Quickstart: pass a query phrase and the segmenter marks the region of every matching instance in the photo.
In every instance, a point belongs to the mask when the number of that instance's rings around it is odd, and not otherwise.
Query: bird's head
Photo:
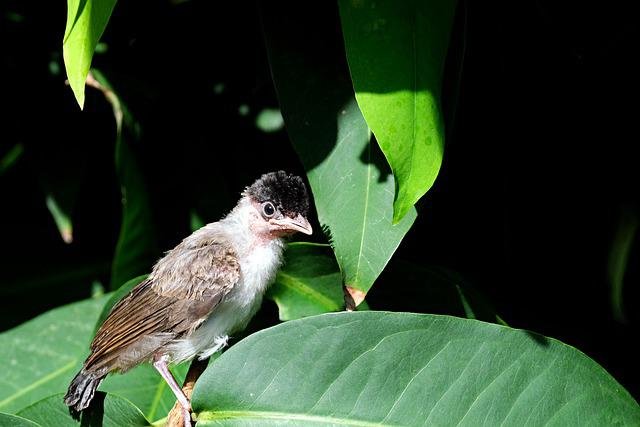
[[[309,196],[303,180],[298,176],[281,171],[268,173],[263,175],[250,186],[246,188],[243,194],[249,201],[255,211],[252,227],[262,234],[267,234],[273,237],[283,237],[299,232],[310,235],[312,234],[312,228],[307,218],[309,207]]]

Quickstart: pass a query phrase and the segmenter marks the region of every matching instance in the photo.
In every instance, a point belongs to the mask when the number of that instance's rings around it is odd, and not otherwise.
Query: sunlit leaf
[[[478,425],[637,425],[640,421],[640,408],[628,392],[599,365],[579,351],[558,341],[519,330],[477,321],[443,316],[380,312],[358,312],[321,315],[284,323],[252,335],[231,348],[209,366],[196,384],[192,402],[199,426],[240,425],[349,425],[353,426]]]
[[[97,44],[105,29],[117,0],[67,0],[67,14],[66,27],[63,42],[63,55],[69,83],[74,93],[76,99],[81,109],[84,105],[85,95],[85,82],[91,65],[91,61]]]
[[[456,3],[448,0],[384,2],[369,0],[339,0],[340,13],[348,61],[358,104],[386,157],[397,180],[397,190],[394,202],[394,221],[399,221],[434,183],[442,162],[444,143],[444,129],[440,100],[443,71]]]
[[[271,68],[287,130],[294,146],[305,167],[314,198],[319,220],[328,235],[343,276],[344,284],[358,296],[355,303],[361,302],[413,223],[416,214],[413,208],[399,224],[392,225],[394,188],[394,179],[376,143],[371,141],[371,135],[354,99],[346,67],[336,67],[335,55],[344,54],[341,50],[326,49],[335,37],[331,26],[317,28],[309,21],[307,12],[299,9],[283,11],[273,4],[264,9],[263,19]]]

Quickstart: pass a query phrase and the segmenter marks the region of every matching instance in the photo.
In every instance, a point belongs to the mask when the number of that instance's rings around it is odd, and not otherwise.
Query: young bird
[[[312,234],[312,229],[307,219],[309,204],[307,189],[300,177],[280,171],[266,174],[244,190],[236,207],[222,220],[206,225],[189,236],[157,262],[148,278],[131,290],[112,310],[97,332],[90,346],[91,352],[80,371],[72,381],[64,398],[64,403],[77,412],[87,408],[97,388],[106,375],[112,372],[124,372],[143,362],[150,361],[168,384],[182,406],[185,426],[191,426],[190,403],[168,369],[168,363],[179,363],[197,357],[206,358],[225,346],[229,335],[244,328],[260,306],[263,295],[281,263],[284,246],[283,238],[297,232]]]

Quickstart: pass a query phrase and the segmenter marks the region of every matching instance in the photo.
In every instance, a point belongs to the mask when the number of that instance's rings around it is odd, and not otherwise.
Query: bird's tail
[[[64,398],[64,403],[72,409],[79,412],[88,407],[94,395],[96,390],[106,375],[106,373],[101,374],[99,373],[89,371],[83,368],[73,379]]]

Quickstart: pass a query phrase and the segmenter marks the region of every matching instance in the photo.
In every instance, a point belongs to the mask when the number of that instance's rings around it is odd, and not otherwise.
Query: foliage
[[[117,0],[69,0],[67,4],[67,12],[66,27],[63,42],[63,49],[66,69],[70,84],[80,108],[83,108],[85,99],[85,81],[88,75],[94,51],[103,33]]]
[[[617,372],[615,376],[576,348],[527,330],[512,328],[511,299],[497,310],[493,301],[504,297],[487,285],[480,291],[466,277],[476,278],[493,260],[476,233],[460,238],[475,224],[464,208],[439,211],[428,199],[438,192],[446,138],[452,134],[446,104],[458,104],[447,85],[461,88],[460,34],[466,34],[466,4],[442,1],[377,2],[348,0],[319,4],[312,15],[303,4],[264,2],[245,19],[241,6],[173,2],[141,6],[106,0],[67,0],[67,29],[48,66],[61,89],[64,77],[57,68],[62,57],[70,87],[55,102],[77,105],[60,117],[74,116],[78,122],[59,126],[66,139],[45,146],[17,139],[0,152],[0,184],[15,185],[39,207],[18,233],[21,246],[7,256],[7,270],[19,272],[2,278],[1,296],[11,301],[1,318],[8,325],[21,324],[0,334],[0,383],[0,425],[77,425],[62,402],[62,394],[87,354],[91,338],[113,305],[144,279],[155,261],[190,231],[221,217],[233,206],[241,189],[265,171],[282,168],[305,175],[313,196],[315,234],[309,242],[288,242],[284,263],[247,335],[210,364],[194,388],[193,407],[199,425],[279,425],[283,423],[323,425],[634,425],[640,423],[640,409]],[[82,415],[81,425],[161,425],[176,398],[150,365],[105,379],[92,407]],[[623,286],[633,265],[638,213],[626,207],[613,240],[608,267],[613,316],[627,323]],[[450,224],[443,233],[456,255],[446,259],[423,226],[435,235],[442,224]],[[180,31],[165,33],[165,26],[141,18],[162,15],[164,23],[183,19]],[[179,382],[186,376],[187,364],[171,367]],[[201,71],[198,59],[209,56],[213,65]],[[510,284],[514,287],[531,272],[521,270]],[[250,34],[230,41],[230,29]],[[452,174],[468,178],[453,160]],[[251,48],[261,59],[251,64]],[[475,153],[470,143],[457,148]],[[470,257],[459,257],[469,245]]]
[[[291,422],[295,424],[372,426],[377,425],[565,425],[586,423],[596,425],[631,425],[639,419],[640,408],[630,395],[598,365],[578,351],[559,342],[523,331],[471,320],[442,316],[381,312],[324,315],[286,323],[252,335],[217,359],[198,382],[192,398],[201,425],[232,425],[258,423],[273,425]]]
[[[401,3],[341,0],[339,4],[349,66],[358,103],[365,117],[389,163],[396,179],[398,188],[394,202],[394,222],[398,222],[433,184],[440,168],[444,149],[444,125],[440,105],[440,97],[446,54],[455,8],[455,1],[440,0],[430,1],[405,1]]]

